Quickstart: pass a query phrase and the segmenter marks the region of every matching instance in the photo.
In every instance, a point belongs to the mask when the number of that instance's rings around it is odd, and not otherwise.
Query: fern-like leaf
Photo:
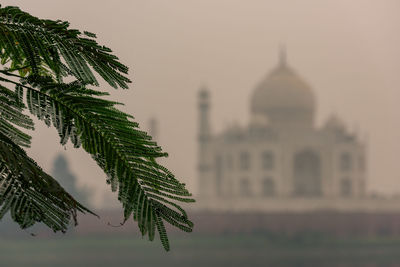
[[[8,7],[0,8],[0,43],[1,59],[4,63],[8,61],[12,62],[10,69],[19,69],[21,77],[29,73],[36,75],[53,75],[57,80],[62,81],[62,77],[73,75],[80,81],[85,84],[99,85],[90,67],[102,76],[101,77],[113,87],[128,88],[127,84],[131,81],[123,75],[128,73],[128,68],[117,60],[119,59],[112,54],[110,49],[104,46],[99,45],[95,40],[95,35],[87,32],[82,33],[78,30],[73,29],[69,29],[69,23],[62,21],[43,20],[33,16],[21,10],[17,7]]]
[[[131,117],[115,108],[117,103],[97,97],[100,93],[96,91],[90,90],[77,83],[67,84],[59,84],[41,79],[25,79],[26,84],[37,86],[36,89],[27,87],[27,101],[30,112],[42,120],[51,121],[53,126],[57,128],[62,143],[65,144],[70,138],[75,146],[81,145],[96,161],[109,177],[107,181],[111,186],[113,191],[119,190],[119,197],[124,209],[124,216],[126,221],[132,214],[134,220],[138,222],[139,228],[143,235],[148,234],[149,240],[153,238],[156,227],[165,249],[169,249],[167,236],[163,224],[163,220],[180,229],[187,232],[192,231],[193,223],[188,219],[187,215],[181,207],[169,200],[184,202],[192,202],[191,194],[187,190],[184,185],[177,180],[170,171],[156,162],[155,158],[166,156],[158,145],[146,133],[139,130],[137,123],[133,122]]]
[[[1,133],[9,138],[18,145],[28,147],[30,144],[31,137],[14,126],[18,126],[27,129],[34,129],[33,125],[33,121],[26,115],[22,113],[25,106],[22,102],[19,95],[21,87],[17,87],[17,91],[14,92],[5,87],[0,84],[0,133]]]

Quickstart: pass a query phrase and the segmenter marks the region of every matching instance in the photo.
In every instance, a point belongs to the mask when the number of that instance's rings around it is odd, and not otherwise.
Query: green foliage
[[[1,116],[0,121],[0,133],[11,138],[16,144],[21,146],[28,147],[30,143],[31,137],[15,127],[16,126],[28,129],[33,129],[33,122],[28,116],[23,114],[22,112],[25,106],[21,102],[19,98],[17,93],[12,91],[5,87],[0,84],[0,104],[1,102],[0,111]]]
[[[36,222],[43,222],[54,230],[65,231],[70,219],[75,217],[76,212],[90,212],[66,193],[56,181],[37,166],[35,162],[26,155],[21,146],[28,147],[30,143],[30,136],[18,128],[33,129],[33,121],[22,112],[27,109],[34,116],[57,129],[62,146],[70,140],[76,148],[81,147],[88,152],[108,176],[107,182],[113,191],[118,191],[118,198],[123,205],[125,222],[132,216],[137,223],[142,234],[153,240],[157,229],[164,248],[169,251],[169,243],[164,224],[165,221],[184,231],[191,232],[193,225],[186,213],[176,202],[194,202],[183,183],[179,182],[170,171],[156,162],[157,158],[167,156],[151,137],[139,129],[133,117],[117,109],[118,103],[102,98],[109,93],[92,90],[86,86],[99,86],[94,74],[98,73],[108,84],[115,88],[128,88],[129,79],[125,76],[128,70],[108,48],[97,44],[92,33],[69,29],[69,22],[42,20],[22,11],[16,7],[0,8],[0,58],[3,68],[0,72],[0,168],[0,198],[2,207],[0,219],[9,209],[14,220],[23,228],[29,227]],[[73,82],[65,83],[64,78],[75,78]],[[16,90],[10,90],[7,86],[13,86]]]

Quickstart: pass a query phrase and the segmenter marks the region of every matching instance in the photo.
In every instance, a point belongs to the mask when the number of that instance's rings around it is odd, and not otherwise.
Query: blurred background
[[[230,0],[114,1],[5,1],[1,5],[15,5],[40,18],[68,20],[73,28],[96,33],[99,42],[111,48],[121,61],[130,67],[131,90],[115,90],[102,83],[101,89],[111,91],[112,97],[126,104],[121,108],[134,116],[144,130],[149,131],[170,156],[161,161],[178,176],[196,196],[197,202],[189,207],[196,228],[193,234],[178,233],[171,229],[172,252],[165,253],[158,242],[149,242],[141,238],[133,222],[117,228],[122,219],[122,208],[105,182],[106,177],[87,154],[70,146],[60,147],[56,130],[37,121],[29,154],[79,200],[86,203],[101,215],[101,219],[80,216],[80,224],[65,235],[56,235],[39,226],[24,232],[7,219],[0,226],[0,255],[5,266],[67,266],[106,266],[116,263],[129,263],[144,266],[164,265],[225,266],[400,266],[400,185],[398,167],[400,129],[399,125],[400,69],[400,2],[396,0],[368,1],[361,0],[249,1]]]

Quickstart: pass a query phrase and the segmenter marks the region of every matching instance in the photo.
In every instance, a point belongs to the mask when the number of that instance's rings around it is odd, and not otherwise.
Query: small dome
[[[209,91],[207,87],[203,85],[203,86],[200,87],[198,94],[200,99],[208,99],[209,97]]]
[[[251,100],[251,111],[253,115],[258,114],[266,115],[273,122],[302,122],[312,125],[313,121],[313,115],[315,108],[315,99],[312,90],[309,85],[290,68],[287,64],[284,55],[281,55],[280,63],[266,78],[259,83],[256,87]]]
[[[324,129],[329,130],[339,130],[344,131],[346,128],[345,123],[338,117],[334,114],[329,117],[324,126]]]

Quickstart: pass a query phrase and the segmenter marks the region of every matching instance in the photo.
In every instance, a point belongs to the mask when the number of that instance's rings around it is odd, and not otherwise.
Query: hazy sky
[[[36,0],[32,1],[2,1],[2,5],[16,5],[41,18],[69,20],[73,27],[97,33],[100,42],[112,48],[122,61],[131,68],[130,77],[134,82],[129,91],[113,91],[113,96],[126,104],[125,110],[134,115],[145,129],[151,116],[157,117],[159,124],[159,142],[170,155],[165,163],[195,191],[196,125],[196,94],[200,85],[205,84],[210,88],[212,100],[212,128],[216,133],[233,121],[246,125],[249,119],[249,100],[255,85],[276,65],[279,44],[286,43],[289,64],[312,86],[318,100],[317,113],[317,122],[320,126],[330,113],[334,112],[343,118],[353,132],[357,128],[361,136],[368,134],[368,190],[391,193],[400,192],[399,156],[400,152],[400,128],[399,124],[400,104],[400,1],[335,0],[329,1],[316,0],[312,1],[223,0],[116,1],[53,1]],[[53,158],[59,152],[67,154],[74,172],[79,176],[80,183],[94,186],[97,190],[96,199],[99,204],[105,188],[105,177],[86,154],[67,146],[67,151],[58,145],[56,130],[52,128],[46,129],[38,125],[39,134],[35,133],[32,147],[29,152],[46,170],[50,170]]]

